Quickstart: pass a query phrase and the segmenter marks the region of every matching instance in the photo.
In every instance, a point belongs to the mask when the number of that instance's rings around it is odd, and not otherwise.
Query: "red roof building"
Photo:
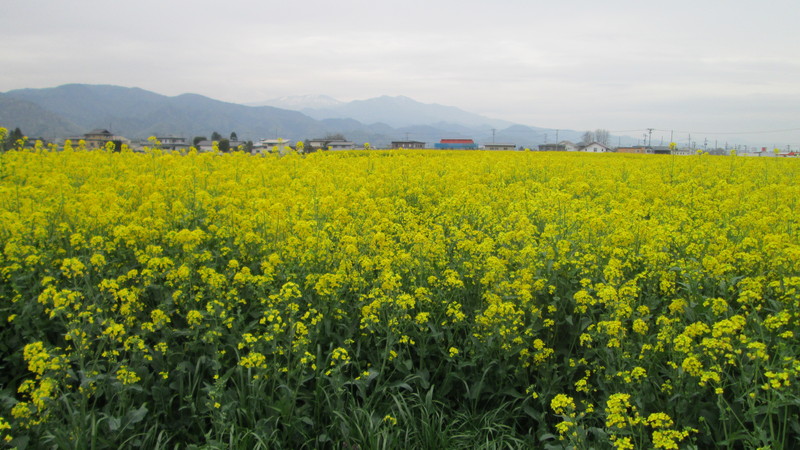
[[[435,144],[435,148],[440,149],[477,149],[477,145],[475,143],[472,139],[441,139],[439,143]]]

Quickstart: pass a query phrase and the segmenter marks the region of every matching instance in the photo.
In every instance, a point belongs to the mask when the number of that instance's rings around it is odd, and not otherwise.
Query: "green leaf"
[[[311,418],[306,416],[307,417],[302,417],[301,416],[300,421],[312,427],[314,426],[314,422]]]
[[[115,417],[108,417],[107,420],[109,431],[113,432],[119,430],[119,429],[121,425],[121,421],[119,418]]]
[[[542,442],[552,440],[556,440],[557,438],[558,437],[550,433],[545,433],[547,434],[543,434],[539,437],[539,441]]]
[[[148,412],[147,406],[143,405],[139,408],[134,410],[129,411],[126,415],[127,423],[130,424],[135,424],[140,422],[144,419]]]

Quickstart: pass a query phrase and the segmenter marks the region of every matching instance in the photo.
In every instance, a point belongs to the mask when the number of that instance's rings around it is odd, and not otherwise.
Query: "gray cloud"
[[[193,92],[229,101],[247,102],[288,95],[322,93],[347,101],[381,95],[406,95],[421,101],[447,104],[525,124],[561,128],[637,129],[650,126],[723,131],[800,128],[800,41],[794,37],[800,6],[795,0],[777,0],[764,4],[743,0],[702,2],[679,0],[657,5],[639,1],[571,1],[546,3],[509,0],[490,3],[474,0],[371,2],[357,0],[289,2],[140,1],[134,2],[35,0],[7,2],[0,20],[0,39],[11,44],[0,47],[4,68],[0,73],[0,91],[26,87],[48,87],[70,82],[115,84],[140,87],[169,95]],[[797,132],[780,135],[787,143],[800,145]]]

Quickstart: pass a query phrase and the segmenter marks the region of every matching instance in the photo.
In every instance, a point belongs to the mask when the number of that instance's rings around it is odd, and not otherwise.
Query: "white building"
[[[490,144],[485,144],[484,147],[485,150],[498,150],[511,151],[516,150],[516,145],[514,144],[505,144],[494,143]]]
[[[166,136],[156,136],[157,141],[160,142],[162,149],[171,150],[182,150],[190,148],[190,144],[186,142],[186,138],[170,135]]]
[[[315,151],[320,150],[352,150],[356,148],[355,143],[341,139],[314,139],[309,141],[310,149],[306,149],[309,150]]]
[[[275,152],[283,154],[287,151],[286,147],[291,147],[291,142],[289,139],[281,138],[275,139],[263,139],[258,142],[253,148],[253,153],[257,153],[261,152],[264,153]]]
[[[584,152],[593,153],[604,153],[612,151],[608,146],[597,142],[593,142],[591,143],[580,147],[580,151]]]
[[[572,142],[567,140],[562,140],[559,144],[564,146],[564,151],[572,152],[579,151],[580,151],[580,146]]]

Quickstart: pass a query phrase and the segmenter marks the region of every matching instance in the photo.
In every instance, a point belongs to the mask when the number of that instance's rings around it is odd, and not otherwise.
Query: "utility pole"
[[[557,129],[556,131],[556,135],[555,144],[557,145],[559,142],[559,131],[561,131]]]
[[[648,132],[648,147],[652,147],[651,146],[652,141],[651,140],[653,128],[647,128]]]
[[[495,137],[496,129],[492,128],[492,142],[494,145],[495,141]]]

